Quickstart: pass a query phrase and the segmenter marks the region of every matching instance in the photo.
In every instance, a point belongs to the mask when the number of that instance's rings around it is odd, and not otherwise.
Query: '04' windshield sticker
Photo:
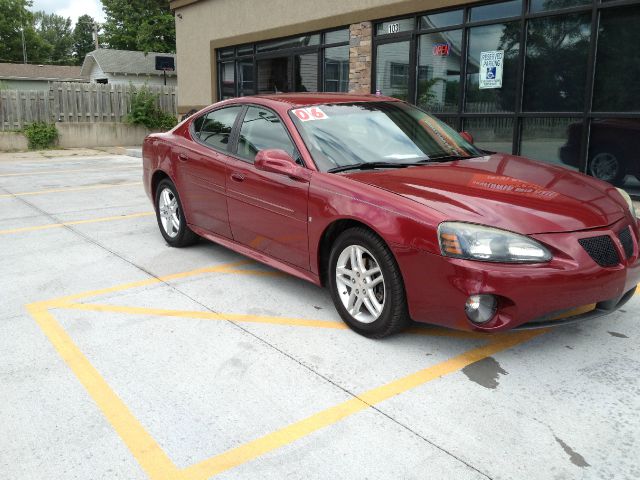
[[[325,120],[329,117],[318,107],[309,107],[307,108],[301,108],[293,110],[293,112],[299,120],[303,121],[303,122],[315,120]]]

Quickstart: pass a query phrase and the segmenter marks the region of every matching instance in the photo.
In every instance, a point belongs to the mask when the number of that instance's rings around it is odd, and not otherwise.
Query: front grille
[[[613,241],[609,235],[603,235],[602,236],[580,239],[579,243],[596,263],[603,267],[610,267],[618,265],[621,262],[619,256]]]
[[[618,236],[622,245],[627,259],[632,258],[634,251],[634,247],[633,240],[630,227],[628,227],[619,232]]]

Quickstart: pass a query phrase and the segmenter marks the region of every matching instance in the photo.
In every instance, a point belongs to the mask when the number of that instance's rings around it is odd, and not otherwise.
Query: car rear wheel
[[[349,327],[358,333],[371,338],[381,338],[399,332],[410,323],[403,281],[397,264],[391,252],[382,239],[368,229],[358,227],[345,230],[334,243],[329,260],[329,285],[335,306],[342,318]]]
[[[622,185],[626,176],[626,168],[619,154],[614,149],[607,148],[600,149],[593,153],[589,161],[588,172],[591,176],[618,186]]]
[[[198,236],[188,228],[183,212],[183,208],[175,186],[170,180],[166,179],[160,182],[156,190],[155,206],[157,222],[160,230],[166,242],[173,247],[185,247],[193,244],[198,241]]]

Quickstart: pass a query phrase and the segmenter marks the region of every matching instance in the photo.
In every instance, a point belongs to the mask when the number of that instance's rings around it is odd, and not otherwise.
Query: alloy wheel
[[[336,266],[336,286],[343,305],[350,315],[360,323],[372,323],[379,318],[383,310],[385,302],[385,286],[383,274],[378,262],[369,250],[360,245],[350,245],[343,250],[339,256]]]
[[[590,165],[590,171],[591,175],[601,180],[612,182],[617,177],[619,169],[619,162],[617,158],[613,153],[603,152],[595,155],[592,159]]]
[[[158,203],[158,208],[161,224],[166,234],[171,238],[175,238],[179,234],[181,220],[179,207],[177,199],[173,191],[169,188],[164,188],[159,196]]]

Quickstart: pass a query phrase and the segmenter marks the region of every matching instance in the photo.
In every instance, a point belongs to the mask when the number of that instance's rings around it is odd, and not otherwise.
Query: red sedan
[[[355,332],[379,338],[399,331],[412,320],[455,328],[488,332],[555,325],[590,318],[614,311],[631,298],[640,279],[639,226],[629,195],[603,182],[562,168],[504,154],[490,154],[472,146],[469,135],[461,134],[412,105],[387,97],[326,94],[285,94],[241,98],[218,103],[198,112],[167,133],[149,135],[143,144],[144,185],[154,204],[161,233],[171,246],[184,247],[203,237],[286,272],[329,288],[340,316]]]

